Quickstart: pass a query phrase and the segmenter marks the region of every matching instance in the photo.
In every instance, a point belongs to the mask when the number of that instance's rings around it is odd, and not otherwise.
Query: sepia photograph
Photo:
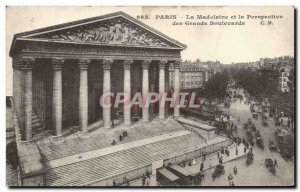
[[[41,187],[155,188],[160,187],[202,188],[265,187],[296,187],[296,157],[295,142],[296,118],[295,7],[291,6],[91,6],[6,6],[6,15],[6,114],[6,186],[10,188]]]

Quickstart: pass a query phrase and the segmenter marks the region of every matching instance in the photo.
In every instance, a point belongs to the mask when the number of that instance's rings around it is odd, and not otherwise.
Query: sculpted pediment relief
[[[96,23],[79,26],[67,29],[43,34],[34,36],[30,38],[51,40],[60,41],[76,42],[83,43],[94,43],[99,44],[122,45],[141,46],[164,47],[178,47],[178,46],[163,38],[155,34],[150,31],[143,28],[125,19],[125,18],[121,17],[102,21]]]

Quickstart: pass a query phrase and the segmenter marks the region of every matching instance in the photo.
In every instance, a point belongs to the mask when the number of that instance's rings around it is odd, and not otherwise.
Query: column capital
[[[111,59],[104,59],[102,63],[103,65],[103,69],[106,70],[110,70],[111,68],[111,64],[112,66],[113,60]]]
[[[62,69],[64,61],[66,61],[62,58],[52,58],[52,65],[53,69],[58,70]]]
[[[89,63],[90,63],[90,59],[87,59],[83,58],[78,60],[80,61],[78,62],[79,64],[79,69],[84,70],[88,69]]]
[[[142,69],[148,69],[150,64],[152,60],[143,60],[142,63]]]
[[[174,67],[174,69],[180,69],[180,63],[182,62],[178,61],[175,61],[173,65]]]
[[[124,60],[123,64],[124,70],[130,70],[131,68],[131,66],[133,62],[133,60]]]
[[[21,57],[17,58],[14,58],[13,61],[13,68],[17,69],[21,69],[26,70],[32,69],[33,65],[35,61],[35,58],[31,57]]]
[[[167,62],[167,60],[160,60],[159,63],[159,68],[161,69],[165,69]]]

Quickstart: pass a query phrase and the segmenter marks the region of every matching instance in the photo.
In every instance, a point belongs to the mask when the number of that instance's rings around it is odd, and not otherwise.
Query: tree
[[[216,99],[224,99],[224,98],[226,94],[226,90],[228,83],[229,78],[229,74],[227,69],[224,70],[220,72],[218,72],[213,76],[204,84],[204,88],[202,94],[202,96],[210,100],[210,101]]]

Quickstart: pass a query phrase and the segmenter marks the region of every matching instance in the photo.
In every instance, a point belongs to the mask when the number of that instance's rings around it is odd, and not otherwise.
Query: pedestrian
[[[116,113],[112,112],[111,119],[111,126],[114,127],[115,125],[114,118],[115,120],[115,114]]]
[[[206,160],[206,154],[204,154],[203,157],[203,161]]]
[[[236,156],[238,156],[238,148],[236,146]]]
[[[232,173],[231,175],[231,171],[228,176],[228,180],[231,181],[233,178]]]
[[[145,186],[145,182],[146,178],[144,174],[143,173],[142,180],[142,186]]]
[[[283,119],[281,117],[281,124],[283,124]]]
[[[112,127],[114,127],[115,126],[114,121],[114,119],[112,119]]]
[[[218,151],[217,153],[217,157],[219,158],[220,157],[220,153]]]
[[[116,186],[116,182],[117,181],[113,180],[113,186]]]
[[[245,154],[247,150],[245,146],[244,149],[244,154]]]
[[[240,136],[238,136],[238,147],[240,145],[242,140]]]
[[[235,176],[237,174],[237,170],[238,171],[236,166],[234,166],[233,171]]]
[[[150,180],[150,173],[147,169],[146,171],[146,175]]]
[[[196,163],[196,159],[194,157],[192,163],[194,166]]]
[[[123,178],[123,183],[125,183],[126,185],[127,181],[127,177],[125,175]]]
[[[219,159],[219,164],[222,164],[223,162],[223,160],[222,155]]]
[[[200,171],[203,171],[204,167],[203,161],[200,166]]]
[[[278,160],[274,159],[274,164],[277,168],[278,166],[277,161]]]
[[[228,149],[226,149],[226,152],[227,156],[230,156],[230,153]]]
[[[121,134],[119,137],[119,141],[122,141],[123,137]]]

